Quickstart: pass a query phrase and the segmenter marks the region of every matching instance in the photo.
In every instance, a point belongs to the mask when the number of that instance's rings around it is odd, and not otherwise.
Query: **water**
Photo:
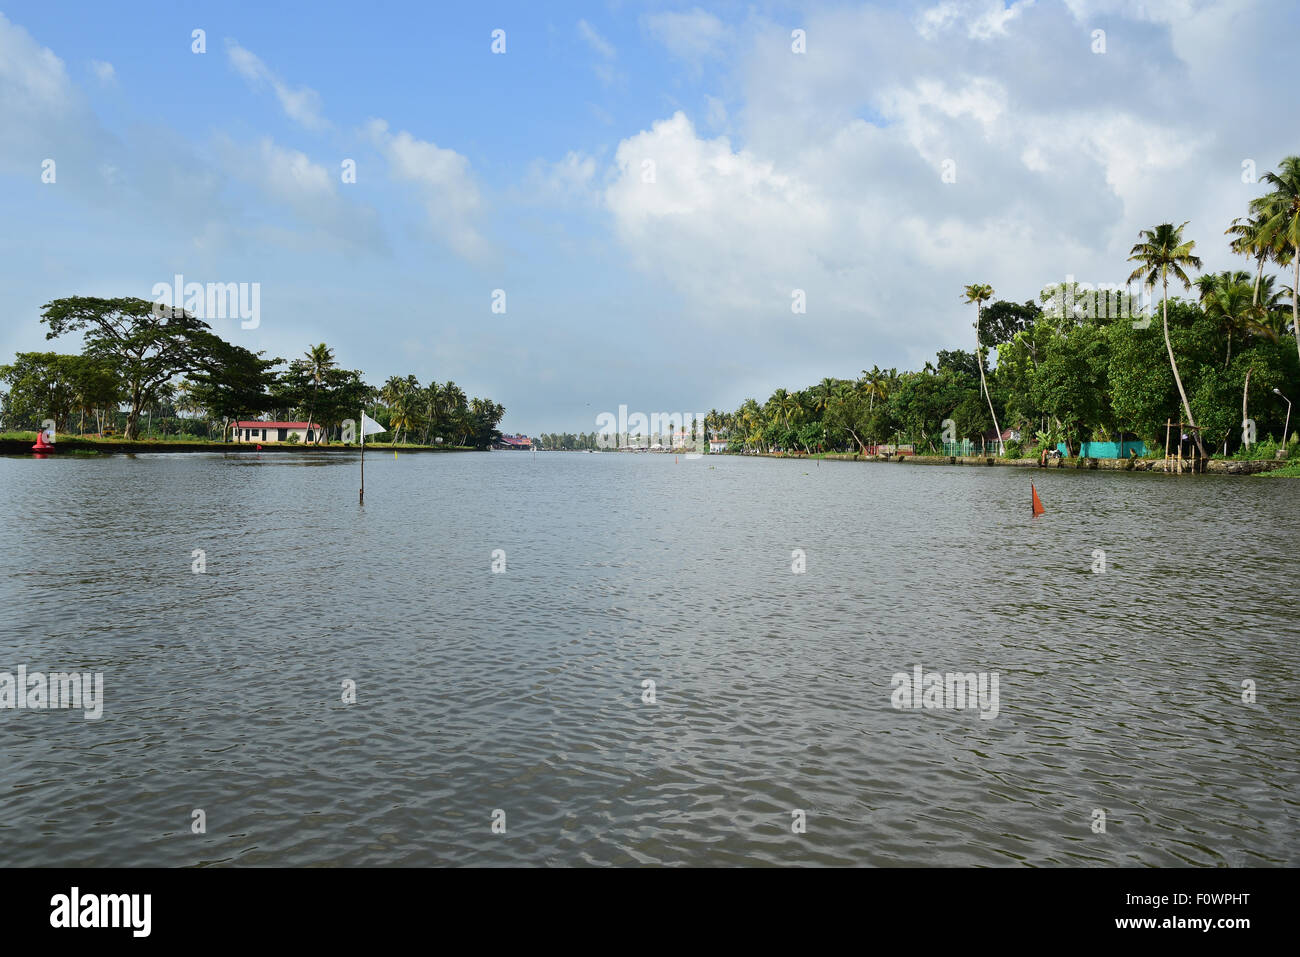
[[[1296,865],[1300,860],[1297,754],[1300,603],[1295,586],[1300,484],[1290,480],[788,461],[607,454],[368,455],[366,507],[358,508],[355,457],[252,453],[0,460],[0,497],[8,520],[0,533],[0,669],[102,671],[106,688],[102,720],[74,711],[0,710],[0,865],[636,865]],[[919,664],[929,670],[999,673],[999,714],[988,721],[972,710],[894,710],[890,676]],[[1031,478],[1049,511],[1030,519]],[[805,550],[806,573],[792,574],[792,550]],[[356,681],[356,704],[343,704],[343,681]],[[205,551],[206,573],[192,572],[193,549]],[[1242,703],[1242,681],[1254,681],[1258,700]],[[192,833],[193,810],[206,814],[206,833]],[[1094,549],[1105,550],[1106,573],[1093,573]],[[655,704],[642,703],[644,680],[655,681]],[[491,572],[494,549],[505,551],[505,572]],[[1106,813],[1106,833],[1093,833],[1095,809]]]

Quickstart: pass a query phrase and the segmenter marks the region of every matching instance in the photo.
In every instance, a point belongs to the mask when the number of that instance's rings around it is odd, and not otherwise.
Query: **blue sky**
[[[215,319],[214,329],[239,344],[291,359],[321,340],[376,385],[392,373],[448,380],[505,404],[507,431],[592,431],[599,411],[705,411],[877,365],[917,367],[938,348],[969,347],[971,317],[959,297],[964,283],[990,281],[1000,296],[1023,300],[1051,281],[1120,282],[1138,228],[1185,219],[1208,268],[1235,266],[1222,231],[1260,188],[1242,178],[1245,161],[1263,171],[1300,146],[1279,76],[1292,76],[1297,12],[1290,3],[942,2],[911,5],[686,3],[261,5],[8,3],[0,12],[0,255],[0,352],[44,348],[38,310],[48,299],[75,294],[148,297],[177,272],[194,282],[260,282],[262,321],[256,330]],[[492,54],[492,30],[505,30],[506,53]],[[192,53],[192,30],[205,30],[206,53]],[[490,311],[494,289],[506,291],[505,314]],[[43,160],[56,160],[56,182],[41,182]],[[807,312],[791,312],[793,290],[804,290]],[[356,183],[341,181],[343,161],[356,161]],[[792,50],[792,30],[805,31],[805,53]]]

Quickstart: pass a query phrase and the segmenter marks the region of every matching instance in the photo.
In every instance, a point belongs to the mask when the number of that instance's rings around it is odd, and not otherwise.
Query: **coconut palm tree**
[[[312,422],[320,385],[328,371],[335,368],[336,364],[333,352],[324,342],[310,348],[305,354],[305,364],[307,371],[313,382],[313,389],[312,400],[309,406],[307,420],[309,431]],[[313,444],[318,444],[320,439],[320,432],[318,428],[313,436]]]
[[[1236,217],[1224,233],[1235,237],[1229,244],[1233,252],[1255,259],[1257,264],[1254,286],[1254,301],[1257,302],[1265,263],[1276,255],[1277,250],[1266,235],[1264,227],[1265,220],[1261,214],[1251,217]]]
[[[753,442],[756,447],[761,444],[761,432],[764,421],[762,411],[755,399],[746,399],[737,413],[737,420],[745,435],[746,444]]]
[[[1260,227],[1263,241],[1272,247],[1275,257],[1288,257],[1294,268],[1293,289],[1300,289],[1300,156],[1290,156],[1281,161],[1278,172],[1266,172],[1260,180],[1273,186],[1274,191],[1251,201],[1251,211],[1262,219]],[[1300,300],[1292,295],[1292,322],[1298,355],[1300,355]]]
[[[808,390],[812,401],[812,411],[820,416],[824,416],[837,384],[835,379],[827,377]]]
[[[973,303],[977,305],[977,320],[975,324],[977,343],[976,357],[979,368],[982,389],[984,393],[998,438],[999,454],[1003,454],[1004,448],[1001,430],[993,408],[985,377],[984,348],[982,330],[982,305],[994,295],[994,289],[989,284],[972,284],[965,287],[965,300],[968,304]]]
[[[1147,287],[1154,286],[1158,278],[1163,289],[1162,310],[1162,323],[1169,361],[1182,403],[1187,423],[1192,429],[1197,446],[1203,459],[1208,459],[1205,447],[1195,422],[1179,372],[1169,336],[1167,312],[1168,294],[1168,279],[1171,272],[1187,289],[1192,284],[1183,267],[1201,268],[1201,260],[1191,252],[1196,242],[1184,240],[1182,232],[1187,222],[1177,227],[1169,223],[1157,225],[1154,229],[1140,231],[1140,242],[1132,247],[1129,260],[1139,264],[1128,278],[1128,283],[1140,278]]]
[[[1200,294],[1200,301],[1205,314],[1218,322],[1221,331],[1226,333],[1227,345],[1224,369],[1230,364],[1234,332],[1246,334],[1263,310],[1255,303],[1260,289],[1257,285],[1253,288],[1248,274],[1241,271],[1225,271],[1217,274],[1202,274],[1195,282]]]
[[[722,426],[722,414],[715,408],[706,413],[705,424],[706,440],[718,437],[718,433]]]
[[[874,400],[878,395],[884,400],[885,394],[881,391],[884,380],[884,374],[877,365],[873,365],[872,371],[862,370],[862,376],[859,381],[863,384],[863,393],[869,398],[869,412],[874,410]]]

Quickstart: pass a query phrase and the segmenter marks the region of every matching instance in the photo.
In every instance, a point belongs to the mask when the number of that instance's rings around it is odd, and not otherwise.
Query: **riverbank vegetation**
[[[47,340],[80,333],[83,343],[82,353],[26,352],[0,368],[0,430],[33,430],[52,419],[58,432],[137,442],[141,438],[226,442],[233,421],[263,419],[316,422],[321,426],[320,442],[341,440],[345,420],[357,420],[362,409],[391,430],[387,436],[397,447],[438,444],[486,448],[497,438],[504,407],[488,399],[471,398],[453,381],[423,385],[412,375],[391,377],[380,387],[368,385],[359,371],[343,369],[326,343],[311,346],[297,359],[268,358],[223,340],[204,322],[183,311],[158,310],[146,300],[74,297],[47,302],[40,321],[48,326]]]
[[[710,411],[705,425],[711,436],[729,439],[729,451],[841,449],[866,452],[876,446],[912,444],[917,452],[953,453],[955,446],[1016,457],[1063,445],[1074,455],[1082,442],[1143,439],[1149,454],[1163,454],[1167,422],[1174,422],[1172,442],[1180,441],[1179,422],[1202,456],[1272,457],[1281,448],[1300,459],[1300,418],[1289,415],[1289,400],[1300,398],[1300,310],[1295,291],[1300,282],[1300,157],[1288,157],[1261,180],[1270,190],[1249,203],[1247,214],[1226,226],[1229,250],[1244,257],[1249,269],[1194,274],[1202,266],[1188,225],[1161,224],[1139,231],[1125,270],[1161,299],[1148,309],[1121,284],[1097,288],[1081,283],[1054,283],[1024,302],[996,299],[989,283],[967,284],[962,299],[975,307],[975,351],[941,351],[918,372],[873,367],[854,379],[827,378],[800,391],[775,390],[765,403],[749,398],[735,412]]]

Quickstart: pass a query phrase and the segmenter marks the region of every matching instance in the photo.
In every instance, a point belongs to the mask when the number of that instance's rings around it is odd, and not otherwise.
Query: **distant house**
[[[712,453],[716,453],[725,452],[728,445],[728,440],[726,439],[713,438],[709,440],[709,451]]]
[[[533,443],[532,439],[523,435],[517,434],[512,436],[506,435],[502,435],[494,444],[494,448],[504,450],[529,450],[533,448]]]
[[[307,444],[316,442],[321,429],[317,424],[304,422],[252,421],[238,421],[233,424],[233,441],[237,443],[273,443],[290,441],[291,436],[296,436],[296,442]]]
[[[992,429],[987,429],[981,436],[986,445],[991,446],[996,445],[1000,439],[1003,443],[1015,441],[1021,441],[1022,434],[1019,430],[1011,429],[1006,429],[1002,431],[1000,435]]]

